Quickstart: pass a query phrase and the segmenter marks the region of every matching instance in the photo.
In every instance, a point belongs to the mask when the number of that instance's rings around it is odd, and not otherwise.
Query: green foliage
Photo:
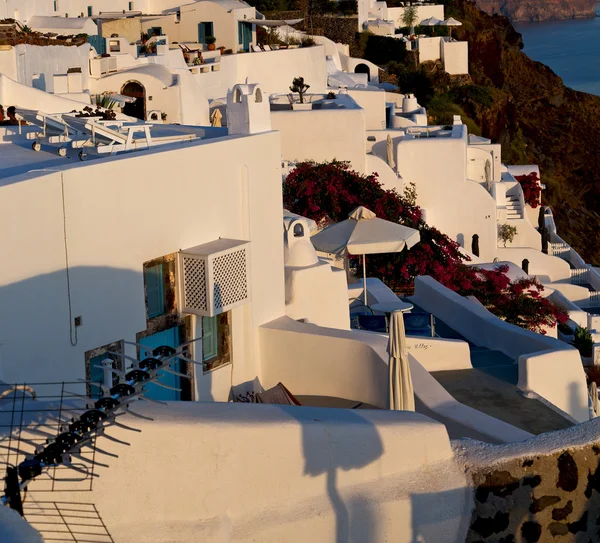
[[[401,93],[414,93],[418,101],[422,106],[427,107],[434,96],[435,90],[432,82],[422,67],[415,69],[408,65],[398,62],[390,62],[386,68],[389,74],[394,75],[397,79],[397,84]]]
[[[205,43],[209,45],[211,44],[215,44],[216,40],[216,37],[212,36],[206,36],[205,41]]]
[[[303,76],[294,78],[291,86],[289,87],[291,92],[299,94],[299,99],[300,103],[304,103],[304,94],[310,87],[310,85],[305,84]]]
[[[517,227],[512,225],[506,224],[502,224],[498,226],[498,239],[503,242],[505,248],[507,242],[512,243],[517,233]]]
[[[495,89],[491,87],[471,84],[472,85],[466,85],[458,88],[453,91],[453,95],[456,97],[457,101],[469,102],[481,105],[490,109],[493,105],[495,100]]]
[[[407,27],[413,27],[418,19],[418,7],[412,5],[405,8],[403,14],[401,18],[403,23]]]
[[[385,65],[391,62],[403,62],[407,57],[407,50],[404,42],[390,37],[374,35],[370,33],[360,33],[366,35],[366,41],[364,49],[363,58],[364,58],[380,66]]]
[[[574,335],[573,346],[577,348],[582,356],[587,357],[591,357],[593,353],[593,339],[591,334],[589,330],[585,328],[578,327]]]
[[[112,98],[110,94],[100,94],[94,96],[93,99],[96,106],[102,108],[112,110],[117,106],[117,101]]]

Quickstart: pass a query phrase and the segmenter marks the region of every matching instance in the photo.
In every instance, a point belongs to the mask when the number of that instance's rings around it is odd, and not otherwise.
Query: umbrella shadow
[[[297,419],[301,426],[304,461],[304,474],[313,477],[326,474],[326,491],[336,518],[336,543],[352,541],[370,541],[376,539],[374,532],[377,527],[374,512],[367,501],[355,499],[345,500],[343,491],[339,485],[338,477],[340,472],[363,468],[376,461],[383,455],[384,449],[380,435],[375,425],[355,411],[338,409],[320,409],[304,407],[287,407],[287,413]],[[346,436],[354,436],[354,440],[351,444]],[[324,411],[330,412],[334,417],[327,417]]]

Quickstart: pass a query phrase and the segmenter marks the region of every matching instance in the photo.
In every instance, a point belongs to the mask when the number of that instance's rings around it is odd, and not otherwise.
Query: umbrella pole
[[[364,298],[364,302],[365,306],[368,306],[367,299],[367,285],[366,280],[367,282],[366,267],[366,255],[363,254],[363,278]]]

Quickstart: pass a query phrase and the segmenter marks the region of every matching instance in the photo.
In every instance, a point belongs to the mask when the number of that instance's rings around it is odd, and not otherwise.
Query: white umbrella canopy
[[[311,241],[317,250],[333,254],[342,255],[346,253],[357,255],[389,253],[401,252],[405,247],[410,248],[420,241],[420,234],[418,230],[376,217],[375,213],[362,206],[351,212],[348,219],[330,226],[319,233],[311,237]]]
[[[403,317],[401,311],[396,311],[391,314],[390,320],[388,349],[389,359],[389,410],[402,410],[415,411],[415,406],[414,393],[406,343],[406,337]]]
[[[409,249],[420,241],[420,234],[418,230],[376,217],[375,213],[362,206],[360,206],[350,213],[349,218],[333,225],[311,237],[311,241],[317,250],[331,254],[342,255],[350,254],[363,255],[364,302],[367,306],[366,271],[365,255],[370,254],[397,253],[402,251],[405,247]]]
[[[449,26],[462,26],[462,22],[459,21],[451,17],[439,23],[440,25]]]
[[[424,20],[418,25],[421,26],[435,26],[440,25],[443,21],[435,17],[431,17],[429,18]]]
[[[449,34],[451,37],[451,33],[452,27],[462,26],[462,23],[454,18],[451,17],[441,22],[440,25],[447,26],[448,28]]]

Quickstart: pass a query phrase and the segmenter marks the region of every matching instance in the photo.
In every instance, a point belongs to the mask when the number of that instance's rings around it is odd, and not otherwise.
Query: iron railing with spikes
[[[134,431],[141,431],[119,423],[116,418],[127,414],[147,420],[154,420],[130,409],[130,404],[137,400],[165,404],[146,396],[146,385],[151,383],[170,390],[181,391],[158,381],[163,372],[187,379],[192,379],[189,375],[173,370],[171,366],[179,361],[204,366],[184,354],[189,345],[202,339],[201,337],[182,344],[175,348],[168,346],[160,346],[152,350],[152,355],[140,361],[122,353],[110,352],[107,357],[121,357],[131,364],[126,371],[108,368],[117,379],[113,386],[81,379],[76,384],[93,385],[103,392],[94,402],[88,397],[68,391],[65,387],[76,383],[45,383],[15,385],[0,394],[0,400],[12,401],[12,407],[9,426],[4,494],[1,502],[23,515],[23,503],[22,494],[31,482],[51,469],[66,467],[80,471],[91,483],[96,475],[94,471],[96,450],[116,458],[115,454],[100,450],[96,445],[96,439],[101,436],[124,445],[128,443],[109,436],[104,432],[108,427],[115,425]],[[18,463],[11,462],[15,454],[21,454],[21,435],[24,429],[24,412],[39,412],[54,411],[57,416],[57,435],[46,438],[45,443],[29,443],[35,446],[35,452],[26,456],[24,460]],[[44,387],[49,385],[60,386],[61,394],[52,398],[59,400],[58,408],[31,408],[25,404],[25,391],[35,397],[38,386]],[[85,407],[75,407],[68,402],[73,398],[86,400]],[[83,448],[92,449],[92,458],[84,458]],[[76,413],[69,421],[64,421],[63,412]],[[134,342],[123,342],[149,351],[148,347]],[[47,400],[51,397],[38,395],[35,401]],[[3,410],[0,403],[0,415],[8,416],[9,410]],[[84,466],[74,463],[73,458],[83,460]],[[54,489],[55,474],[49,477],[53,482],[50,489]]]

